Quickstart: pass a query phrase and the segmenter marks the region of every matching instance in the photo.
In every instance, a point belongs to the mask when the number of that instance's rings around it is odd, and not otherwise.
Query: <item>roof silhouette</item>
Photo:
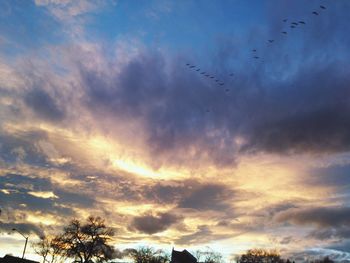
[[[177,251],[173,249],[172,251],[171,258],[171,263],[197,263],[197,259],[190,253],[185,249],[186,250],[181,251]]]
[[[6,255],[2,258],[0,258],[0,263],[39,263],[39,262],[26,259],[24,259],[16,257],[10,255]]]

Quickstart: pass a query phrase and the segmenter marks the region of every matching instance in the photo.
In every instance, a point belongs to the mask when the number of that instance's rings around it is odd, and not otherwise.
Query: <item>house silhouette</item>
[[[0,258],[0,263],[38,263],[40,262],[24,259],[8,255],[6,255],[2,258]]]
[[[197,263],[197,259],[190,253],[185,249],[186,250],[181,251],[177,251],[173,249],[172,250],[171,259],[170,263]]]

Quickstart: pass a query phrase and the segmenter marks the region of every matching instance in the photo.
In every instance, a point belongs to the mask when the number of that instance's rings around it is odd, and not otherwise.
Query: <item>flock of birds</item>
[[[209,80],[213,80],[212,81],[219,86],[224,86],[225,82],[221,79],[213,74],[201,69],[199,66],[190,64],[191,63],[186,63],[185,66],[186,66],[191,70],[201,75]],[[307,24],[304,20],[299,20],[297,21],[291,21],[288,27],[292,30],[298,27],[299,25],[304,26]],[[312,15],[318,16],[320,15],[322,11],[326,10],[326,6],[320,5],[318,9],[313,11]],[[261,58],[258,54],[258,50],[256,48],[251,50],[252,54],[252,58],[257,60]],[[268,44],[272,44],[276,41],[273,39],[268,39],[267,42]],[[285,31],[281,31],[281,34],[285,35],[289,34],[287,30],[283,30]],[[284,24],[288,24],[288,19],[284,19],[282,20]],[[230,78],[234,77],[234,73],[229,73],[228,75]],[[225,88],[225,92],[227,93],[231,90],[229,88]],[[206,112],[210,112],[209,108]]]

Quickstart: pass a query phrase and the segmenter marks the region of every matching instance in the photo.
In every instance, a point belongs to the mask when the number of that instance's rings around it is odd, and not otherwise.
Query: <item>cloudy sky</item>
[[[21,256],[24,241],[21,236],[10,231],[14,227],[29,235],[32,242],[42,233],[56,233],[72,218],[84,219],[89,215],[100,215],[117,231],[113,243],[120,249],[149,244],[169,250],[173,247],[193,249],[210,247],[223,253],[227,259],[252,247],[276,248],[284,255],[302,259],[309,256],[330,255],[336,259],[350,259],[350,166],[350,1],[346,0],[217,0],[144,1],[108,0],[2,0],[0,4],[0,207],[0,256],[10,253]],[[27,256],[34,258],[31,246]],[[299,23],[294,29],[290,27],[292,22]]]

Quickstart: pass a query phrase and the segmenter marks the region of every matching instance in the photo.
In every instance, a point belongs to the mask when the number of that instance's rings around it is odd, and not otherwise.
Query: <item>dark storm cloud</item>
[[[280,222],[288,222],[299,225],[313,225],[317,226],[321,228],[334,227],[346,226],[350,226],[350,207],[321,207],[319,208],[297,209],[291,209],[276,215],[276,220]]]
[[[178,203],[196,189],[203,186],[201,183],[195,180],[167,180],[169,181],[157,182],[151,185],[145,185],[142,191],[142,195],[148,199],[154,202],[162,204],[176,204]]]
[[[25,209],[32,211],[37,211],[45,213],[51,213],[63,216],[70,216],[74,215],[73,207],[92,207],[95,205],[95,201],[94,197],[84,192],[80,192],[76,189],[75,193],[68,189],[62,189],[52,184],[50,179],[39,178],[28,175],[11,174],[7,174],[1,177],[0,185],[0,189],[9,193],[0,192],[0,203],[4,208],[8,207],[19,210],[23,209],[23,205],[25,205]],[[37,192],[51,192],[57,197],[45,198],[37,197],[32,194]]]
[[[321,260],[325,257],[327,257],[336,262],[350,262],[349,258],[350,254],[337,249],[325,248],[315,248],[313,249],[307,249],[303,251],[299,252],[292,253],[290,256],[292,260],[299,262]]]
[[[350,170],[350,164],[345,164],[347,165],[335,165],[323,168],[323,167],[319,168],[315,168],[309,173],[313,176],[306,181],[306,183],[309,183],[313,185],[317,185],[338,186],[348,186],[350,183],[350,176],[349,178]],[[344,192],[348,189],[344,188]],[[341,191],[341,189],[338,190]]]
[[[218,240],[227,238],[231,238],[233,237],[231,233],[227,234],[217,234],[211,230],[209,226],[203,225],[199,225],[195,233],[183,235],[178,238],[175,240],[175,244],[182,245],[203,244],[208,243],[213,240]]]
[[[147,54],[148,50],[136,58],[123,68],[119,76],[114,79],[81,68],[81,73],[83,84],[87,92],[86,102],[89,107],[104,113],[106,117],[120,116],[145,120],[146,128],[150,150],[158,152],[176,150],[179,145],[186,147],[190,145],[201,145],[206,142],[204,138],[208,119],[213,119],[213,116],[206,116],[205,111],[215,99],[220,103],[228,100],[207,84],[186,71],[182,65],[171,68],[169,74],[165,70],[166,66],[165,57],[158,53],[151,52]],[[199,150],[194,155],[210,155],[220,163],[232,163],[233,159],[232,141],[222,134],[221,138],[206,138],[213,147]],[[216,155],[216,147],[221,148],[226,155]]]
[[[179,206],[181,208],[188,208],[200,210],[223,210],[231,208],[231,203],[234,198],[236,193],[229,188],[223,185],[215,184],[205,184],[207,185],[202,185],[190,191],[188,195],[184,196],[184,198],[180,201]]]
[[[133,218],[130,228],[132,229],[136,229],[138,231],[149,234],[154,234],[160,232],[161,232],[167,229],[173,224],[179,222],[182,218],[176,215],[169,213],[159,213],[161,214],[153,215],[144,215]]]
[[[18,223],[8,222],[10,223],[0,221],[0,233],[18,233],[12,230],[15,229],[16,229],[22,233],[28,235],[33,233],[39,236],[42,236],[43,232],[41,228],[36,225],[28,223]]]
[[[10,208],[19,210],[23,210],[23,209],[35,212],[40,212],[48,214],[56,214],[62,216],[71,216],[75,214],[71,208],[65,207],[60,206],[60,203],[53,198],[42,198],[34,196],[26,189],[21,188],[19,189],[10,189],[6,188],[10,192],[7,194],[0,192],[1,205],[5,208],[9,207]]]
[[[47,134],[45,132],[37,131],[33,131],[29,132],[11,133],[13,134],[5,133],[0,133],[0,158],[7,163],[15,163],[19,161],[19,160],[23,162],[28,163],[32,165],[36,165],[43,166],[47,164],[46,156],[35,146],[35,143],[39,141],[47,138]]]
[[[59,201],[57,201],[61,204],[68,204],[73,207],[77,206],[85,208],[90,208],[94,206],[95,205],[95,201],[94,196],[89,195],[91,194],[83,193],[76,191],[74,192],[62,189],[56,189],[53,193],[59,197]]]
[[[274,205],[269,206],[255,212],[254,215],[254,216],[267,218],[271,218],[277,214],[290,209],[299,207],[298,206],[298,202],[299,204],[301,200],[294,200],[294,202],[290,201],[281,202]]]
[[[350,150],[350,118],[349,109],[347,105],[333,106],[329,108],[317,109],[310,112],[301,112],[286,116],[278,120],[258,125],[255,130],[251,135],[250,143],[245,148],[262,149],[265,151],[278,153],[285,152],[344,152]]]
[[[328,240],[333,238],[337,238],[346,239],[350,238],[350,227],[346,226],[336,226],[335,224],[335,226],[324,229],[318,229],[313,231],[308,234],[308,237],[317,238],[315,239],[324,240]]]
[[[293,237],[289,236],[283,238],[278,242],[281,244],[288,244],[292,242],[294,242],[294,241]]]
[[[338,242],[335,244],[331,245],[326,248],[331,249],[332,249],[348,253],[349,255],[350,247],[350,240],[346,240],[344,241]]]
[[[16,191],[17,190],[38,191],[48,191],[52,189],[52,185],[49,179],[39,178],[28,176],[21,175],[19,174],[9,173],[1,177],[0,186],[1,189],[7,189]]]
[[[310,15],[314,4],[295,3],[295,9],[305,10],[308,22],[304,29],[300,28],[283,39],[279,31],[273,32],[280,35],[272,47],[262,43],[259,50],[265,59],[264,63],[253,61],[242,50],[253,44],[263,42],[261,32],[258,37],[242,36],[242,43],[229,43],[225,40],[218,43],[217,52],[212,53],[205,59],[213,62],[206,71],[214,72],[226,82],[225,87],[231,90],[226,94],[224,89],[215,85],[198,73],[185,67],[183,62],[197,59],[182,55],[169,61],[164,54],[146,49],[121,68],[120,74],[105,74],[80,67],[82,84],[86,91],[85,104],[107,118],[112,118],[117,115],[127,118],[141,119],[145,123],[150,151],[165,152],[192,147],[199,149],[193,153],[193,157],[208,156],[218,165],[227,165],[234,164],[238,148],[243,152],[302,153],[344,152],[350,150],[350,109],[347,100],[350,93],[349,60],[349,55],[341,51],[347,49],[350,38],[344,35],[344,30],[349,24],[345,10],[350,4],[343,2],[328,2],[329,8],[318,17]],[[230,66],[237,68],[234,79],[229,79],[226,73],[231,71]],[[245,138],[243,145],[236,146],[235,135]],[[232,63],[232,59],[237,53],[237,62]],[[276,18],[271,18],[271,28]],[[285,14],[288,18],[288,8]]]
[[[26,95],[24,99],[26,105],[30,107],[37,115],[45,120],[50,121],[61,121],[65,116],[64,111],[61,109],[59,107],[55,101],[45,90],[37,88],[37,89],[30,90]]]

